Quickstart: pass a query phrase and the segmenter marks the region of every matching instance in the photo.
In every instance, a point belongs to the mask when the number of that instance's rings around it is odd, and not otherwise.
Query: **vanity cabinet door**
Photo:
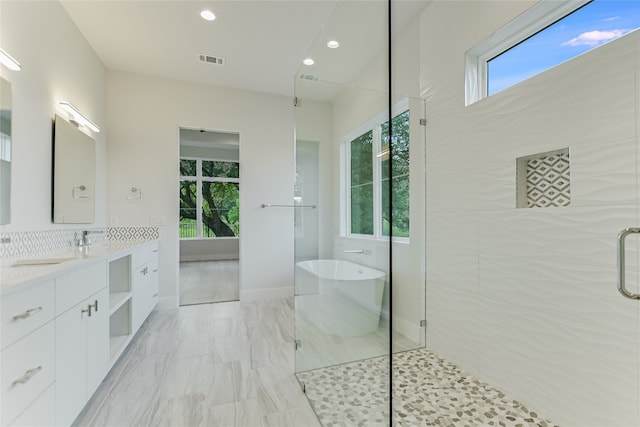
[[[149,268],[147,264],[143,264],[134,270],[133,275],[133,291],[132,298],[133,302],[132,321],[132,332],[135,334],[138,330],[146,318],[146,303],[148,291],[148,286]]]
[[[158,298],[158,266],[157,243],[154,242],[137,249],[133,257],[133,263],[135,267],[133,271],[133,305],[132,320],[133,334],[137,331],[155,306]]]
[[[110,363],[109,328],[109,296],[108,289],[105,288],[93,297],[89,299],[88,303],[94,307],[91,316],[87,321],[87,396],[90,398],[105,377],[108,371]]]
[[[159,269],[157,255],[149,264],[150,271],[149,282],[149,297],[147,311],[147,315],[150,314],[157,304],[159,296],[158,281],[159,283]]]
[[[56,426],[70,426],[83,407],[87,399],[86,374],[87,366],[86,321],[88,314],[87,302],[82,302],[56,318],[55,322],[56,334]]]
[[[109,340],[108,321],[109,317],[108,290],[105,288],[56,318],[56,425],[63,426],[71,425],[106,374],[109,366]]]

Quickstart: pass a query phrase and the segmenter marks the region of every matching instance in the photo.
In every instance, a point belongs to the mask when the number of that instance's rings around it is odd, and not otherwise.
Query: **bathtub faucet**
[[[371,250],[367,249],[355,249],[351,250],[345,250],[342,252],[347,253],[352,253],[359,254],[370,255],[371,254]]]

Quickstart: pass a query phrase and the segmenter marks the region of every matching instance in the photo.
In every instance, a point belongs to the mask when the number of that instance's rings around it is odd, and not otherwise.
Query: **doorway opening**
[[[239,133],[232,133],[180,128],[180,157],[179,210],[180,218],[178,231],[180,256],[179,275],[179,302],[180,306],[239,300],[239,282],[240,184]]]

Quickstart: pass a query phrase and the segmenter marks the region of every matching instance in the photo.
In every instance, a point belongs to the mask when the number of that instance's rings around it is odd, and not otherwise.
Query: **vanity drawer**
[[[55,307],[55,285],[53,280],[49,280],[34,285],[14,293],[4,296],[0,299],[1,333],[1,341],[0,348],[4,349],[29,333],[41,326],[54,317]]]
[[[55,374],[55,335],[54,322],[49,322],[1,352],[2,364],[0,382],[1,388],[0,393],[2,397],[1,408],[3,425],[9,424],[13,421],[49,386],[53,383]]]
[[[37,398],[35,402],[30,406],[12,423],[10,427],[31,427],[38,426],[42,427],[47,426],[53,426],[55,422],[55,388],[52,384],[48,389]]]
[[[151,242],[135,249],[132,254],[132,267],[136,268],[152,259],[158,255],[158,242]]]
[[[107,266],[106,261],[101,261],[60,276],[56,278],[56,315],[63,313],[71,308],[107,286]]]

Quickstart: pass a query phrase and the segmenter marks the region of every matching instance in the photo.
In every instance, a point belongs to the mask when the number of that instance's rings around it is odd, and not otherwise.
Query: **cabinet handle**
[[[81,312],[81,316],[82,318],[82,313],[88,313],[88,316],[91,317],[91,305],[89,305],[88,304],[87,309],[82,309]]]
[[[30,369],[25,372],[22,377],[14,381],[13,380],[12,386],[14,386],[20,384],[24,384],[30,380],[38,373],[42,370],[42,366],[38,366],[38,367]]]
[[[158,252],[158,249],[154,249],[153,252],[156,253]]]
[[[15,321],[28,318],[34,314],[38,313],[38,312],[42,311],[43,307],[39,305],[39,307],[26,310],[25,313],[20,314],[13,317],[14,322]]]
[[[89,316],[90,318],[92,313],[92,309],[96,312],[98,312],[98,300],[96,300],[95,299],[94,304],[89,304],[88,306],[88,310]]]
[[[152,298],[158,297],[158,293],[154,293],[156,294],[153,294]]]
[[[156,273],[158,272],[158,269],[155,269],[151,272]]]

